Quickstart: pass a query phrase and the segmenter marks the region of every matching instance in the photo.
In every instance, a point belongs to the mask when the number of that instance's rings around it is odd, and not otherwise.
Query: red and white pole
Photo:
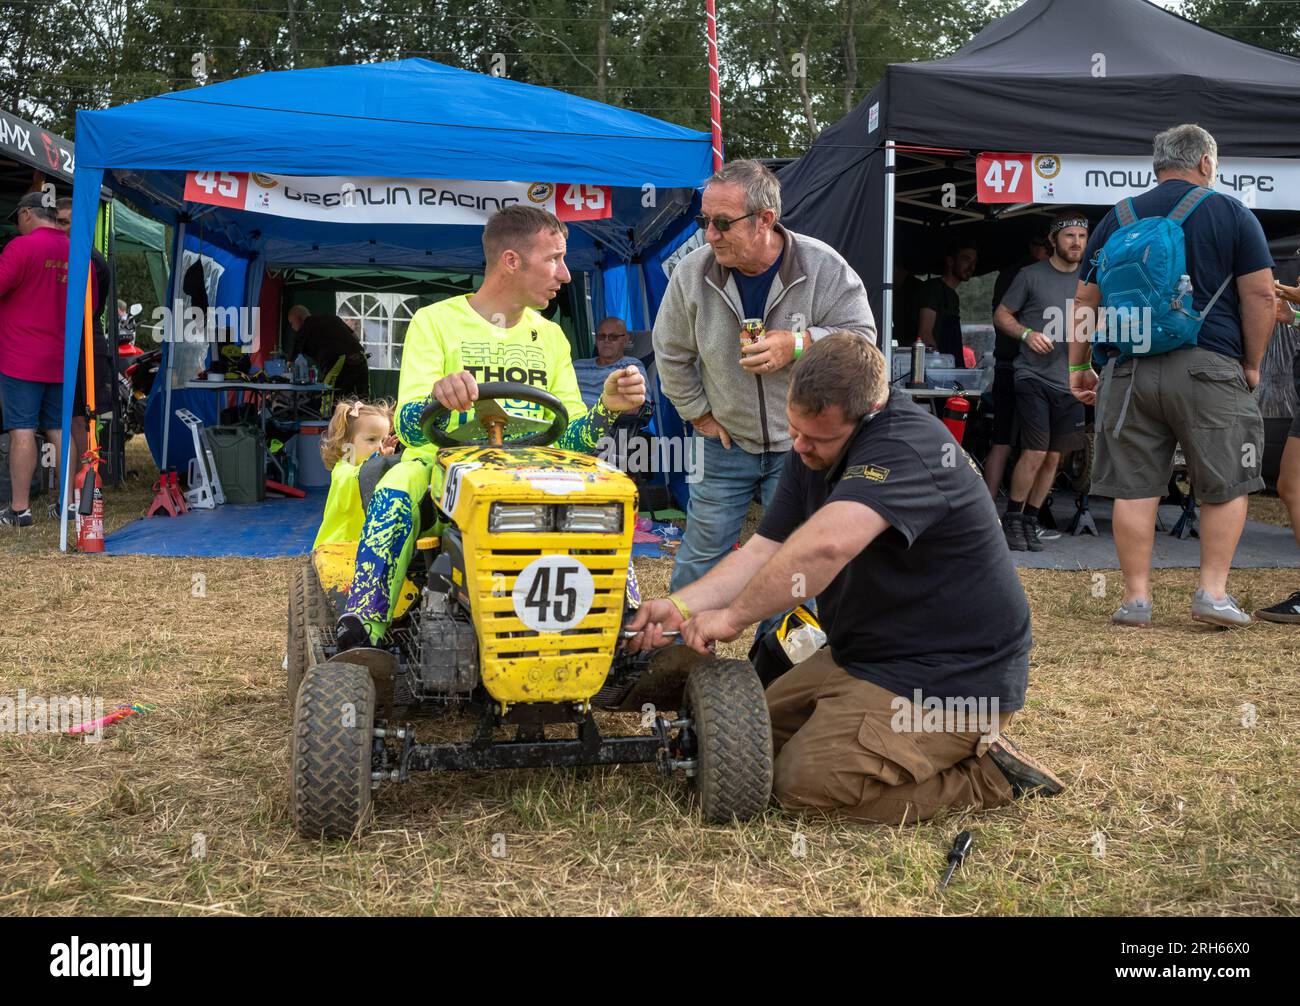
[[[712,140],[713,164],[714,171],[719,170],[723,161],[720,116],[720,95],[718,65],[715,0],[706,0],[707,26],[707,41],[709,72],[710,112]]]

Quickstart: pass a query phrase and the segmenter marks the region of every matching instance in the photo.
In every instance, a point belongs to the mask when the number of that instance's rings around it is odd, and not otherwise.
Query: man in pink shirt
[[[5,427],[10,435],[10,474],[12,490],[10,506],[0,513],[0,524],[24,527],[34,523],[29,506],[29,493],[37,462],[35,432],[39,427],[55,447],[56,471],[61,433],[64,334],[69,246],[69,238],[58,226],[55,203],[40,191],[24,195],[13,212],[19,233],[0,253],[0,389]]]

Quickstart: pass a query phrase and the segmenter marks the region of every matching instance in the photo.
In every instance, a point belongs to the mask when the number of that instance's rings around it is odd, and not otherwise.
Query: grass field
[[[0,535],[0,695],[92,695],[108,704],[151,701],[158,710],[108,727],[99,745],[50,734],[0,735],[0,912],[8,914],[839,914],[1297,914],[1300,910],[1297,724],[1300,719],[1300,629],[1263,623],[1232,633],[1196,625],[1185,617],[1196,575],[1190,569],[1157,572],[1155,626],[1147,632],[1115,629],[1106,621],[1119,589],[1118,574],[1024,571],[1035,631],[1028,705],[1013,727],[1016,742],[1052,766],[1069,786],[1063,796],[896,829],[792,818],[776,811],[737,827],[702,826],[677,780],[664,780],[650,767],[431,776],[379,791],[375,829],[352,844],[297,839],[287,816],[287,712],[281,666],[287,579],[298,560],[60,556],[49,519],[36,528]],[[1234,573],[1231,587],[1248,610],[1300,588],[1297,570],[1253,570]],[[109,529],[144,512],[150,475],[108,497]],[[937,890],[947,848],[962,827],[974,831],[975,849],[947,892]],[[650,596],[665,585],[669,560],[637,560],[642,588]],[[1285,521],[1277,501],[1253,500],[1254,517]],[[636,717],[609,717],[626,730],[637,729]]]

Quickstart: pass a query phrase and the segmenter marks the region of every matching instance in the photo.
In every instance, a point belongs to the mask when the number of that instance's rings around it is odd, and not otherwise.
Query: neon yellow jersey
[[[398,436],[408,448],[405,457],[431,457],[437,452],[419,430],[419,418],[430,399],[433,383],[450,374],[466,370],[479,383],[502,381],[529,384],[546,390],[558,397],[568,411],[570,429],[587,414],[574,370],[568,341],[561,327],[526,307],[518,324],[506,330],[490,324],[468,302],[469,295],[460,295],[420,309],[411,320],[405,338],[399,384],[396,424]],[[511,400],[499,403],[508,413],[522,418],[548,422],[551,414],[533,403]],[[466,412],[453,415],[446,428],[454,429],[471,418]]]
[[[356,542],[360,540],[365,513],[361,503],[358,478],[359,466],[339,459],[332,470],[330,486],[320,527],[313,545],[313,549],[325,544],[335,542]]]

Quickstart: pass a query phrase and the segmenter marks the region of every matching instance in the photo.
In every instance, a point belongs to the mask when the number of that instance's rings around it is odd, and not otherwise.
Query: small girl
[[[322,521],[312,549],[331,542],[359,542],[365,517],[357,476],[361,465],[375,454],[392,455],[396,449],[397,439],[393,431],[393,410],[387,402],[371,403],[351,399],[336,404],[325,434],[321,437],[320,450],[324,466],[331,471],[331,482]]]

